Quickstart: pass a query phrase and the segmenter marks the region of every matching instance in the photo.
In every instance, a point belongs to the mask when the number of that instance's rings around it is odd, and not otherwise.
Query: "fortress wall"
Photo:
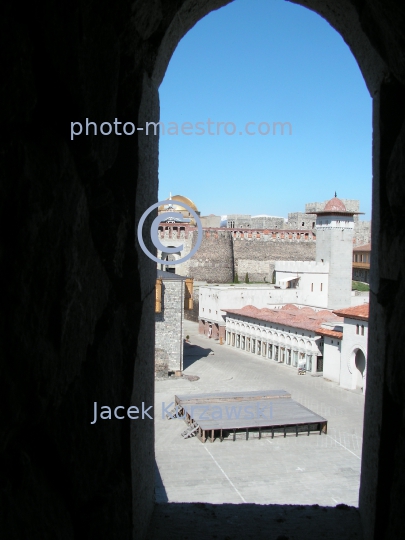
[[[223,231],[215,230],[204,230],[203,239],[200,247],[195,255],[189,260],[188,275],[198,281],[205,281],[209,283],[231,283],[233,279],[234,266],[233,255],[232,239],[228,231],[224,230]],[[193,247],[196,240],[197,236],[196,233],[193,237]]]
[[[367,244],[371,242],[371,221],[359,221],[355,223],[354,232],[354,237],[353,241],[355,246],[359,246]]]
[[[239,281],[244,281],[247,272],[250,282],[272,282],[275,262],[284,260],[291,261],[299,260],[304,261],[315,261],[316,243],[314,233],[310,230],[307,234],[302,231],[242,230],[234,230],[215,228],[210,229],[206,228],[203,232],[203,239],[200,247],[195,255],[183,264],[176,266],[176,274],[192,277],[196,281],[205,281],[209,283],[229,283],[233,281],[235,272],[237,272]],[[184,235],[173,238],[166,233],[166,238],[160,238],[172,245],[182,242],[185,248],[182,252],[182,257],[194,247],[198,236],[194,228],[190,228]]]
[[[274,262],[267,260],[263,261],[251,259],[239,259],[237,264],[236,271],[238,274],[238,278],[242,283],[245,279],[246,274],[248,274],[249,280],[250,282],[254,282],[261,281],[271,283],[274,269]]]
[[[315,260],[316,242],[312,240],[288,240],[276,239],[266,240],[263,238],[251,239],[253,240],[239,239],[234,239],[233,244],[234,250],[235,270],[238,274],[239,281],[243,281],[248,271],[250,282],[272,282],[273,273],[276,261],[287,260],[295,261],[296,260],[306,261]]]

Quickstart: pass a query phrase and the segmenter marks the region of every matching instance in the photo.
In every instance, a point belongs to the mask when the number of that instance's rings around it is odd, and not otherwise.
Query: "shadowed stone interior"
[[[2,513],[0,535],[8,539],[124,539],[145,537],[153,508],[153,422],[114,420],[90,426],[93,400],[106,405],[152,403],[154,368],[154,265],[135,245],[135,226],[144,210],[157,200],[158,137],[87,136],[70,141],[70,121],[113,122],[115,116],[126,122],[158,121],[159,113],[158,88],[178,41],[205,13],[229,3],[225,0],[145,0],[105,2],[86,0],[72,5],[54,1],[27,4],[24,8],[9,0],[4,4],[0,24],[2,79],[0,84],[1,258],[3,292],[0,324],[1,378],[1,423],[0,472]],[[360,507],[365,539],[400,539],[404,526],[405,473],[401,461],[405,452],[404,403],[405,368],[402,359],[402,322],[405,318],[404,250],[405,166],[405,18],[402,4],[393,0],[304,0],[297,2],[321,14],[345,39],[357,60],[373,100],[373,220],[370,333]],[[188,518],[190,534],[225,514],[189,507],[184,510],[177,507],[157,508],[151,534],[159,529],[156,520]],[[328,536],[321,509],[308,510],[315,526],[312,538]],[[252,521],[258,509],[238,509],[232,520]],[[279,507],[276,512],[286,512],[302,526],[302,510]],[[337,524],[343,523],[343,510],[330,508],[327,513]],[[341,537],[352,538],[355,530],[347,524]],[[275,508],[259,508],[266,520]],[[289,537],[280,523],[279,539]]]

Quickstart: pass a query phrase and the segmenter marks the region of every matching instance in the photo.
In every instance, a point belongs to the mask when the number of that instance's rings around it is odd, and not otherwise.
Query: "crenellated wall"
[[[235,267],[239,280],[243,281],[248,273],[249,282],[272,282],[276,262],[283,260],[306,260],[310,261],[315,259],[316,245],[315,234],[310,231],[284,230],[251,230],[245,231],[236,230],[231,232],[233,239],[233,244]]]
[[[315,232],[309,231],[288,230],[244,229],[204,228],[201,246],[193,257],[175,268],[176,273],[192,277],[196,280],[211,283],[232,283],[237,272],[239,281],[244,281],[247,272],[250,282],[272,282],[275,261],[281,260],[315,260]],[[179,224],[165,224],[159,232],[159,240],[166,245],[177,246],[184,246],[181,256],[187,255],[194,246],[197,238],[197,229]],[[159,258],[162,252],[158,252]]]

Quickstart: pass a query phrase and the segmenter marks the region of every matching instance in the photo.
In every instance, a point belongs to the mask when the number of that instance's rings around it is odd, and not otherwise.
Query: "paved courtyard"
[[[340,503],[358,507],[358,497],[361,456],[364,398],[362,394],[339,388],[336,384],[312,375],[298,376],[295,369],[230,347],[199,335],[197,323],[185,321],[185,335],[190,335],[190,343],[195,346],[188,349],[184,362],[184,374],[200,376],[198,382],[174,377],[164,381],[156,381],[155,406],[156,502],[256,503],[261,504],[318,504],[324,506],[334,506]],[[242,439],[201,443],[196,437],[184,440],[180,434],[187,427],[183,420],[162,419],[162,402],[166,406],[173,402],[175,394],[190,394],[206,392],[283,389],[291,393],[293,399],[328,420],[328,435],[312,433],[309,437],[305,434],[272,437]]]

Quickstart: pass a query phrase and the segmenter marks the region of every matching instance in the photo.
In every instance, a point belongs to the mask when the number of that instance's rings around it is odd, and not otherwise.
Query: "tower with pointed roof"
[[[359,213],[357,212],[348,211],[342,201],[336,197],[336,192],[334,197],[326,203],[324,209],[316,212],[316,262],[322,262],[329,263],[328,290],[327,307],[335,309],[351,305],[352,258],[354,225],[354,215]]]

